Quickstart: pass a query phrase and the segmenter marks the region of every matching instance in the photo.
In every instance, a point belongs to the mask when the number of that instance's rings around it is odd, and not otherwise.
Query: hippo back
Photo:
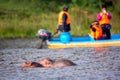
[[[73,66],[77,65],[69,60],[63,59],[62,60],[56,61],[53,63],[53,67],[57,67],[68,66]]]

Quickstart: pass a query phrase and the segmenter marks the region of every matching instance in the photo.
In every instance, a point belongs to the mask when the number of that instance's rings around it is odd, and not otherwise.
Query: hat
[[[63,8],[64,11],[67,11],[68,10],[68,6],[64,5]]]

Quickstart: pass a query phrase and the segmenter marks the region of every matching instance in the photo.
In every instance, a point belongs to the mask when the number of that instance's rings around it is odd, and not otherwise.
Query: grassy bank
[[[39,0],[22,0],[24,1],[18,0],[1,0],[0,3],[0,38],[5,38],[28,37],[36,37],[37,31],[40,29],[46,29],[53,33],[55,32],[57,24],[57,20],[59,11],[61,11],[62,7],[62,6],[64,3],[68,5],[70,7],[69,12],[71,16],[71,22],[72,20],[71,27],[72,27],[71,34],[74,36],[86,36],[89,32],[89,27],[90,23],[96,19],[97,14],[99,11],[99,9],[97,8],[89,7],[85,7],[79,6],[76,4],[64,2],[64,1],[59,4],[59,2],[55,2],[55,0],[51,0],[51,1],[48,0],[39,2]],[[120,28],[119,24],[120,20],[119,15],[115,10],[112,11],[111,9],[111,12],[113,16],[113,18],[111,22],[112,24],[112,31],[111,29],[112,34],[119,33],[120,33]]]

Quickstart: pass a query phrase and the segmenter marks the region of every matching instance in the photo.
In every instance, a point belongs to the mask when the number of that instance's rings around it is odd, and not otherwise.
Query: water
[[[39,40],[37,39],[9,39],[5,40],[4,39],[0,40],[0,80],[119,80],[120,78],[120,47],[107,47],[89,48],[77,48],[59,49],[37,49],[36,47],[38,46],[39,42]],[[37,61],[43,58],[45,58],[48,57],[52,59],[61,59],[63,58],[68,59],[72,61],[78,65],[76,66],[65,67],[53,68],[26,68],[22,69],[20,66],[20,65],[23,61],[27,61],[31,60],[33,61]]]

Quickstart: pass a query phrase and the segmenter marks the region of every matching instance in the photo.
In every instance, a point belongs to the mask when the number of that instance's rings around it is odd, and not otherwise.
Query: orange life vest
[[[100,26],[96,25],[92,25],[92,27],[93,27],[97,30],[95,32],[91,30],[93,29],[90,29],[91,33],[91,36],[96,40],[97,40],[103,37],[102,30],[102,28]]]
[[[61,25],[62,25],[63,21],[62,16],[63,18],[63,14],[66,14],[67,15],[67,19],[66,24],[70,24],[71,20],[70,22],[70,16],[68,12],[62,11],[59,13],[58,20],[58,24]]]
[[[110,20],[106,14],[108,14],[108,12],[105,14],[101,12],[100,14],[102,17],[100,21],[100,24],[110,24]]]

